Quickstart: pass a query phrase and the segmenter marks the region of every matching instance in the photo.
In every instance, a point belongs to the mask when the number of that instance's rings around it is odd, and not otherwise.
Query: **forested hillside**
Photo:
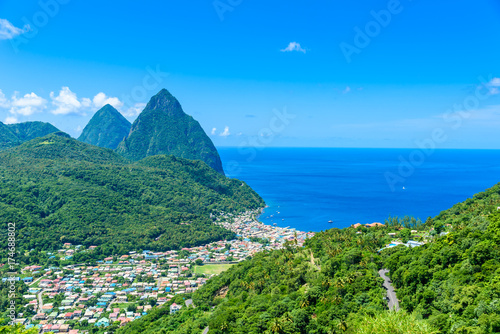
[[[7,125],[0,122],[0,150],[2,150],[17,146],[27,141],[50,134],[52,133],[60,131],[52,125],[48,123],[40,122],[28,122],[12,124]]]
[[[108,149],[104,149],[77,141],[62,133],[57,133],[33,140],[0,153],[0,223],[15,222],[17,238],[22,249],[49,250],[59,249],[66,242],[87,246],[96,245],[102,254],[122,254],[139,249],[164,250],[204,244],[213,241],[232,237],[233,233],[212,224],[211,214],[237,213],[265,205],[260,197],[241,181],[224,177],[200,161],[192,161],[170,156],[154,156],[138,162],[131,162]],[[2,238],[2,249],[6,249],[7,238]]]
[[[184,308],[174,315],[169,315],[168,305],[119,330],[119,334],[146,333],[172,333],[177,334],[200,333],[208,326],[211,333],[447,333],[500,333],[500,213],[498,213],[500,186],[496,186],[457,205],[417,227],[421,229],[432,229],[433,240],[423,246],[414,248],[400,246],[377,252],[381,247],[390,242],[389,231],[404,237],[406,229],[400,230],[399,223],[380,228],[334,229],[319,233],[307,243],[304,249],[295,249],[291,243],[287,249],[260,254],[211,280],[192,296],[196,308]],[[388,311],[384,300],[385,290],[377,271],[384,267],[389,268],[403,309],[398,312]],[[176,296],[171,302],[181,303],[190,296]],[[450,233],[439,234],[445,227]]]
[[[398,297],[402,302],[402,306],[410,312],[415,311],[441,330],[441,333],[500,333],[500,214],[496,211],[500,203],[500,186],[496,185],[484,192],[476,195],[471,199],[456,205],[435,218],[436,223],[453,223],[452,232],[423,247],[412,249],[400,249],[385,260],[385,264],[392,272],[392,279],[398,290]]]
[[[352,315],[359,314],[374,315],[386,309],[386,304],[383,299],[385,292],[382,286],[382,281],[377,272],[382,263],[376,252],[384,242],[386,229],[376,228],[361,237],[354,229],[333,229],[318,234],[307,242],[307,247],[296,249],[291,242],[286,249],[265,253],[260,253],[251,260],[243,262],[217,277],[213,278],[201,289],[192,296],[196,309],[183,308],[176,315],[170,316],[168,307],[163,307],[117,331],[124,334],[139,333],[200,333],[208,325],[210,329],[209,333],[332,333],[341,332],[360,320]],[[183,303],[182,297],[178,297],[174,300],[178,303]]]

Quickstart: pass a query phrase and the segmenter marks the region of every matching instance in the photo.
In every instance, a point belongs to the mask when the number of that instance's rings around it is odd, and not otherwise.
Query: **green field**
[[[227,270],[235,264],[209,264],[207,265],[199,266],[195,266],[194,271],[194,273],[201,274],[210,275],[215,274],[217,275]]]

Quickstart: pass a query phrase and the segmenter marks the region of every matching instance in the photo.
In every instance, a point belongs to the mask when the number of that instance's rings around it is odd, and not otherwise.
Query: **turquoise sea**
[[[283,227],[291,227],[306,231],[319,231],[334,227],[343,228],[355,223],[383,222],[389,215],[396,216],[412,215],[423,220],[440,212],[500,182],[500,150],[436,150],[432,152],[424,152],[411,149],[362,149],[340,148],[279,148],[245,149],[223,147],[218,149],[227,175],[245,181],[260,194],[269,206],[261,217],[261,221]]]

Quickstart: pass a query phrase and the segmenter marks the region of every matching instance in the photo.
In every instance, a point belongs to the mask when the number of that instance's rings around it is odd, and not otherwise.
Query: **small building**
[[[23,282],[26,283],[32,283],[33,281],[33,277],[25,277],[27,278],[23,278]]]
[[[179,311],[182,307],[182,306],[175,304],[177,303],[172,303],[174,304],[170,305],[170,314],[174,314]]]

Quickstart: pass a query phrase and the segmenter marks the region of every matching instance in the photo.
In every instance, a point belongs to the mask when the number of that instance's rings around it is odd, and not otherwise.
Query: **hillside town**
[[[29,328],[37,328],[40,333],[87,333],[90,327],[106,327],[116,324],[122,326],[145,315],[153,308],[169,302],[175,295],[192,293],[205,284],[209,278],[261,251],[283,248],[287,241],[300,248],[307,239],[313,237],[314,233],[299,232],[294,229],[269,226],[257,221],[255,212],[248,212],[232,218],[223,214],[215,223],[236,233],[236,239],[214,242],[206,245],[162,252],[156,252],[145,250],[141,252],[131,251],[126,255],[103,258],[92,265],[86,264],[74,264],[61,267],[46,267],[35,265],[22,268],[22,275],[16,278],[29,286],[28,293],[22,297],[28,302],[25,306],[27,310],[31,309],[35,315],[29,317],[19,313],[16,322],[25,325]],[[65,243],[57,252],[45,254],[50,258],[70,261],[78,252],[91,252],[96,246],[87,247]],[[186,299],[184,305],[174,304],[170,305],[170,312],[174,313],[183,307],[194,307],[191,299]]]

